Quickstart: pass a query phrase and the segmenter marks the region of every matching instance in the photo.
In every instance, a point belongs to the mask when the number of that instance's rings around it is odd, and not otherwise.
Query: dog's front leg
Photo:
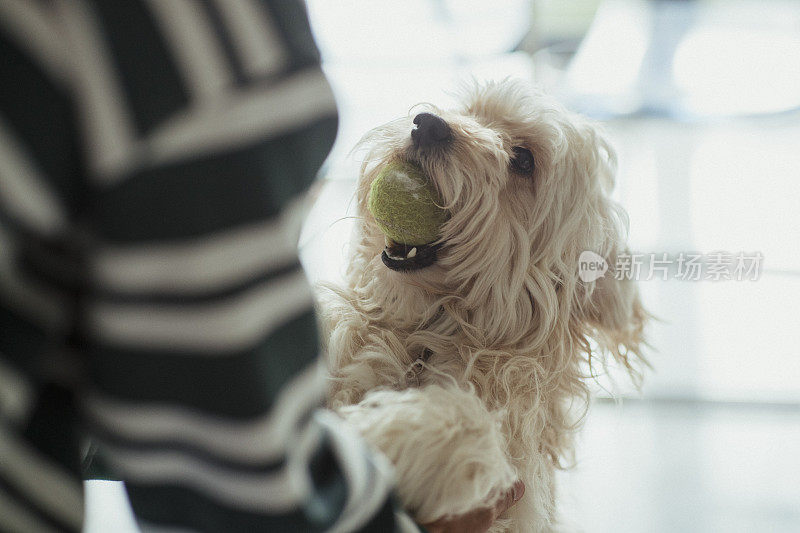
[[[383,452],[395,466],[398,483],[397,490],[402,503],[420,523],[432,522],[442,517],[460,515],[480,507],[509,489],[517,478],[517,474],[508,456],[506,441],[501,429],[500,414],[489,412],[473,392],[453,386],[430,385],[422,388],[371,391],[360,403],[339,409],[340,414],[355,426],[371,444]]]

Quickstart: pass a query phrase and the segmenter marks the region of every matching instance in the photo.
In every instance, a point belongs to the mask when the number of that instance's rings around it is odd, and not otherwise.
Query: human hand
[[[459,516],[444,518],[422,525],[431,533],[485,533],[497,518],[521,499],[525,491],[525,484],[521,481],[517,481],[507,492],[494,503]]]

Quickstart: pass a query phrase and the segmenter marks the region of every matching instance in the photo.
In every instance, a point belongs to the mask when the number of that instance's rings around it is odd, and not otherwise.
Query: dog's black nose
[[[445,142],[451,138],[451,132],[449,126],[442,118],[430,113],[420,113],[413,118],[413,123],[418,126],[412,130],[411,135],[413,143],[417,147],[426,147]]]

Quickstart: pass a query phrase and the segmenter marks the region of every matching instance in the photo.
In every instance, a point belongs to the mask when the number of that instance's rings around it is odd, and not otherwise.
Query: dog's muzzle
[[[392,270],[402,272],[418,270],[429,266],[436,262],[437,256],[437,252],[441,247],[441,243],[412,246],[389,242],[381,254],[381,258],[384,264]]]
[[[406,272],[418,270],[429,266],[435,263],[437,259],[437,253],[442,244],[406,245],[392,242],[387,240],[387,245],[381,255],[382,262],[393,271]],[[420,113],[414,117],[413,122],[416,126],[411,132],[411,137],[414,147],[423,150],[448,143],[452,138],[452,133],[446,121],[436,115],[429,113]]]

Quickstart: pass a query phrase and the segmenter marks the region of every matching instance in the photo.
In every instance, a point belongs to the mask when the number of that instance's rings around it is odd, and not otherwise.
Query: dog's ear
[[[647,363],[641,352],[645,345],[644,328],[650,316],[643,306],[636,281],[617,271],[618,258],[627,253],[628,218],[624,210],[610,196],[615,181],[616,157],[612,148],[601,133],[591,124],[583,124],[579,129],[583,144],[581,157],[585,171],[589,172],[587,228],[578,254],[587,254],[599,262],[604,261],[607,269],[601,277],[597,277],[597,271],[582,271],[586,264],[582,264],[580,255],[576,258],[578,279],[573,310],[574,327],[580,331],[579,336],[589,354],[590,364],[598,362],[604,365],[609,356],[625,367],[638,386],[641,365]],[[593,374],[598,370],[592,367]]]

